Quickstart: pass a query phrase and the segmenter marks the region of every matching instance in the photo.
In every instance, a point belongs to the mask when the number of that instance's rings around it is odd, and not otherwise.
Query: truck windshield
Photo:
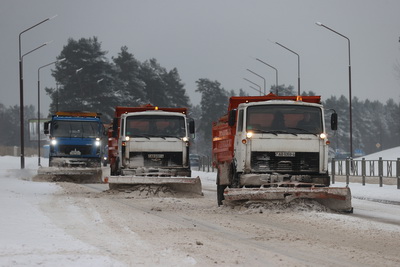
[[[179,116],[173,116],[151,115],[139,115],[137,116],[131,116],[127,117],[126,122],[126,131],[125,135],[132,137],[182,137],[186,136],[186,132],[185,121],[183,117]]]
[[[259,105],[253,106],[247,108],[246,130],[255,132],[279,134],[281,133],[298,134],[318,134],[322,132],[322,118],[321,109],[317,107],[286,105]]]
[[[98,122],[78,121],[64,121],[60,120],[53,123],[52,130],[52,136],[57,137],[65,137],[72,138],[70,137],[81,138],[93,138],[100,137],[100,132],[101,128]]]

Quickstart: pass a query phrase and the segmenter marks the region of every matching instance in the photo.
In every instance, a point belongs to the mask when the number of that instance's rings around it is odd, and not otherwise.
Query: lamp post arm
[[[260,97],[262,94],[261,87],[257,84],[245,78],[242,78],[245,80],[251,83],[259,88]]]
[[[292,50],[281,44],[277,42],[274,43],[276,44],[291,52],[296,55],[297,55],[298,59],[298,94],[299,96],[301,91],[300,88],[300,55]]]
[[[316,24],[319,26],[323,27],[329,30],[346,39],[348,43],[348,52],[349,62],[349,66],[351,65],[350,48],[350,39],[346,36],[340,33],[325,25],[321,23],[317,22]]]
[[[26,29],[19,33],[19,57],[21,60],[21,38],[22,34],[32,29],[33,28],[34,28],[45,22],[50,20],[56,17],[58,15],[55,15],[52,17],[47,18],[32,26]]]
[[[276,93],[278,96],[278,70],[276,68],[269,64],[265,62],[264,61],[257,58],[256,59],[256,60],[270,67],[275,70],[276,74]]]
[[[264,94],[266,94],[266,79],[262,76],[256,73],[249,69],[245,69],[248,71],[261,78],[262,80],[263,78],[264,84]]]

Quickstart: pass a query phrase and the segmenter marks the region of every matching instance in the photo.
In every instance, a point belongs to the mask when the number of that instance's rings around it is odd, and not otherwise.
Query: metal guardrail
[[[350,176],[362,177],[362,184],[365,185],[366,177],[378,177],[379,181],[379,186],[382,187],[383,185],[383,178],[390,178],[397,179],[397,189],[400,189],[400,158],[397,158],[397,160],[383,160],[381,157],[377,160],[365,160],[365,158],[358,160],[351,159],[337,160],[334,157],[331,162],[331,171],[332,183],[336,182],[335,181],[335,176],[346,176],[346,184],[349,184],[350,180]]]

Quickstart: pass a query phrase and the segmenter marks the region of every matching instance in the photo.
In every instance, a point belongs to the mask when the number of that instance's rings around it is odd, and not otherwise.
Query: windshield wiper
[[[274,131],[265,130],[255,129],[254,129],[253,132],[256,133],[270,133],[276,135],[278,134]]]
[[[272,132],[279,134],[277,133],[286,134],[291,134],[297,136],[297,134],[295,133],[289,132],[285,130],[275,130]]]
[[[302,128],[288,128],[291,129],[299,130],[305,133],[312,134],[316,136],[318,136],[318,134],[314,133]]]
[[[129,137],[143,137],[149,139],[151,138],[147,135],[142,135],[136,134]]]
[[[254,132],[255,133],[267,133],[276,135],[281,134],[291,134],[297,136],[297,134],[293,133],[283,130],[264,130],[257,129],[253,130]]]
[[[176,138],[180,140],[182,138],[175,135],[165,135],[161,137],[165,139],[166,137],[169,138]]]

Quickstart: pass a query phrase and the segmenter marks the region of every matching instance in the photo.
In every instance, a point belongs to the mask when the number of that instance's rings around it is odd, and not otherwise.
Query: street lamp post
[[[296,55],[297,55],[298,59],[298,96],[300,96],[300,91],[301,93],[300,88],[300,58],[299,54],[288,48],[277,42],[274,43],[293,53]]]
[[[56,84],[56,93],[57,91],[56,100],[56,112],[60,111],[59,110],[59,85],[57,81]]]
[[[251,83],[259,88],[258,90],[260,94],[260,97],[262,95],[262,91],[260,86],[257,84],[245,78],[242,78],[245,80]]]
[[[344,35],[332,29],[325,25],[320,22],[316,22],[316,25],[323,27],[346,39],[348,43],[348,65],[349,85],[349,121],[350,141],[350,158],[353,158],[353,144],[352,139],[353,141],[352,134],[352,98],[351,79],[351,66],[350,47],[350,39]]]
[[[24,158],[24,148],[23,150],[24,144],[23,136],[22,134],[21,141],[21,169],[24,169],[25,165]],[[22,68],[23,61],[24,56],[25,56],[35,51],[48,44],[50,42],[47,42],[37,47],[22,55],[21,58],[20,63],[21,61],[21,66]],[[22,119],[21,126],[21,132],[23,132],[23,118],[20,119]],[[21,77],[24,77],[22,76],[23,74],[22,69],[21,70]],[[22,110],[22,116],[23,114],[23,108]],[[23,96],[23,92],[22,90],[22,94]],[[23,78],[22,79],[23,81]]]
[[[54,18],[56,15],[54,16],[46,19],[26,29],[19,33],[19,73],[20,95],[20,140],[21,146],[20,150],[21,158],[21,169],[25,169],[24,148],[24,111],[23,90],[23,57],[21,51],[21,38],[22,34],[40,25],[41,24]],[[27,52],[25,55],[28,54]],[[32,52],[34,51],[33,49]]]
[[[256,59],[256,60],[274,69],[276,73],[276,95],[278,95],[278,70],[274,67],[267,63],[257,58]]]
[[[49,63],[38,68],[38,118],[37,130],[38,140],[38,166],[41,166],[40,151],[40,70],[43,68],[51,65],[65,60],[65,58]]]
[[[264,96],[266,93],[266,79],[262,76],[249,69],[245,69],[248,71],[261,78],[262,80],[263,78],[264,84]]]

